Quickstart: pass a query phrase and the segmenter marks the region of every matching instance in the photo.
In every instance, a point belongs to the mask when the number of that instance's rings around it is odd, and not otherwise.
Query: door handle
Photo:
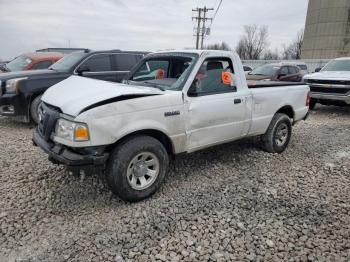
[[[242,102],[242,100],[240,99],[234,99],[234,104],[238,104]]]

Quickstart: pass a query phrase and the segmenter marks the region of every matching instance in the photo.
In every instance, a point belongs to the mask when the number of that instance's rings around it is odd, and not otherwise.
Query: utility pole
[[[207,29],[205,25],[206,21],[211,20],[212,20],[212,18],[208,18],[207,19],[206,14],[208,11],[215,10],[212,8],[206,8],[206,6],[203,8],[199,8],[193,9],[191,10],[198,13],[198,16],[192,17],[192,20],[196,20],[197,22],[197,28],[195,28],[196,36],[196,49],[203,48],[203,44]],[[200,46],[199,48],[199,44],[201,44]],[[202,15],[203,12],[203,17]],[[202,23],[202,27],[201,25]]]

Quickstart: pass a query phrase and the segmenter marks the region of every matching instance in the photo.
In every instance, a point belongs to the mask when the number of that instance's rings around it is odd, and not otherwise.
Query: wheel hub
[[[144,161],[136,163],[134,169],[133,167],[133,172],[135,176],[135,177],[139,178],[145,176],[147,174],[148,168],[145,162]]]
[[[130,162],[127,169],[127,174],[126,174],[128,182],[131,187],[136,190],[143,190],[151,186],[155,182],[160,171],[160,163],[158,157],[154,154],[150,152],[142,152],[135,156]]]

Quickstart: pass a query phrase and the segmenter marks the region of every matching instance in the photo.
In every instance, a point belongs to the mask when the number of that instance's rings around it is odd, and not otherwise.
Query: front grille
[[[338,94],[344,94],[344,95],[350,92],[350,87],[348,88],[338,88],[326,87],[312,86],[311,84],[310,88],[311,92],[323,93]]]
[[[350,81],[344,80],[322,80],[312,79],[308,79],[307,81],[306,79],[307,83],[314,84],[318,84],[335,85],[350,85]]]
[[[51,135],[54,131],[57,120],[59,118],[60,112],[57,108],[51,106],[44,103],[40,103],[42,104],[39,107],[39,117],[38,130],[41,136],[48,142],[51,136]]]

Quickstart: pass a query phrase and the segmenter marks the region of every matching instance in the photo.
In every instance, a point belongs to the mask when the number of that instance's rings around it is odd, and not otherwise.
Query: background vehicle
[[[33,53],[29,53],[21,55],[17,57],[11,61],[3,65],[0,70],[3,72],[13,72],[27,70],[31,70],[46,69],[59,60],[64,56],[64,54],[55,52],[37,52]]]
[[[325,105],[329,105],[350,106],[350,58],[338,58],[327,63],[319,72],[304,76],[304,81],[310,86],[311,94],[310,108],[313,109],[317,103]]]
[[[305,75],[310,73],[309,72],[309,71],[306,63],[301,61],[283,61],[282,64],[285,65],[293,65],[299,67],[301,74]]]
[[[77,52],[67,55],[59,61],[46,70],[26,71],[0,74],[0,115],[12,117],[25,122],[32,120],[38,124],[38,106],[40,102],[41,96],[48,88],[72,75],[76,75],[103,80],[115,82],[119,82],[128,74],[130,69],[141,59],[145,53],[141,52],[132,52],[116,50],[106,51],[93,51],[87,50],[83,52]]]
[[[306,118],[308,111],[308,99],[309,87],[303,84],[262,81],[254,83],[254,88],[250,89],[246,81],[242,65],[238,55],[232,52],[187,50],[185,51],[161,52],[148,55],[132,70],[124,84],[116,84],[73,76],[65,80],[46,91],[39,109],[41,121],[34,133],[33,142],[48,153],[51,161],[69,166],[76,170],[106,170],[107,180],[113,192],[123,199],[133,201],[144,199],[154,193],[159,187],[165,176],[170,156],[181,153],[190,153],[204,148],[250,136],[262,135],[263,148],[269,152],[280,153],[285,150],[291,137],[292,125],[298,121]]]
[[[261,80],[280,81],[297,82],[301,82],[303,77],[303,75],[299,67],[292,65],[284,65],[283,63],[280,63],[276,64],[268,64],[260,66],[251,71],[247,76],[247,80]]]

